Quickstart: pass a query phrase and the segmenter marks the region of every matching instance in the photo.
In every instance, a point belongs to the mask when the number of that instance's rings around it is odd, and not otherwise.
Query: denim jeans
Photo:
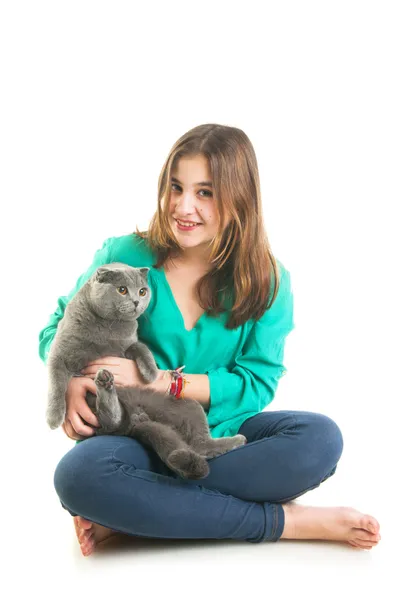
[[[154,451],[132,438],[120,436],[93,436],[74,446],[60,461],[55,470],[54,485],[62,505],[72,516],[79,515],[91,521],[133,536],[163,538],[220,539],[227,538],[253,542],[276,541],[281,537],[284,526],[284,511],[281,503],[291,500],[318,486],[334,473],[343,448],[342,434],[334,421],[325,415],[313,412],[284,410],[260,412],[243,423],[239,431],[247,437],[248,443],[225,454],[208,460],[210,471],[208,477],[198,480],[182,479],[165,465]]]

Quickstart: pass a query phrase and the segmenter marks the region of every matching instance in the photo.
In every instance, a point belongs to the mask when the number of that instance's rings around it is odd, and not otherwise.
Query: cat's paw
[[[51,406],[47,408],[46,415],[46,420],[49,427],[53,430],[61,426],[65,419],[66,410],[66,406],[62,406],[55,408]]]
[[[240,434],[236,434],[238,435],[233,436],[234,443],[233,448],[237,448],[246,444],[247,443],[247,439],[244,435]]]
[[[145,361],[140,358],[137,358],[136,363],[139,371],[142,378],[145,382],[147,384],[153,383],[158,377],[159,371],[155,363],[153,364],[149,363]]]
[[[150,419],[146,412],[140,408],[137,408],[130,418],[130,423],[133,427],[140,424],[141,423],[149,421]]]
[[[141,371],[141,375],[147,385],[148,384],[153,383],[158,377],[159,372],[157,368],[155,369],[157,370],[149,369],[142,369]]]
[[[107,390],[111,390],[113,386],[114,382],[114,378],[113,374],[109,371],[105,369],[99,369],[96,374],[94,381],[97,386],[103,388]]]
[[[169,467],[183,478],[192,479],[201,479],[207,476],[210,471],[209,466],[205,458],[199,455],[195,452],[189,449],[180,448],[172,451],[168,457],[167,463]]]

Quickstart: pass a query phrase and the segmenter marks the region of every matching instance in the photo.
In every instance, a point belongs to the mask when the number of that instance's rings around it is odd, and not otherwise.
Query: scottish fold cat
[[[135,268],[123,263],[113,263],[99,267],[96,271],[68,303],[50,349],[47,362],[49,379],[47,422],[51,429],[57,428],[64,422],[66,411],[65,396],[70,379],[74,376],[81,376],[80,372],[89,362],[104,356],[115,356],[135,360],[139,371],[144,381],[149,384],[156,379],[158,370],[153,356],[148,347],[138,340],[137,332],[138,326],[137,319],[145,310],[150,302],[151,294],[147,278],[149,268]],[[97,373],[95,379],[97,394],[87,393],[86,400],[101,425],[95,431],[96,435],[108,434],[130,436],[152,448],[169,468],[183,478],[200,479],[209,475],[209,466],[206,459],[223,454],[246,443],[244,435],[212,439],[202,404],[190,398],[178,399],[170,395],[139,387],[124,388],[115,386],[112,373],[102,368]]]

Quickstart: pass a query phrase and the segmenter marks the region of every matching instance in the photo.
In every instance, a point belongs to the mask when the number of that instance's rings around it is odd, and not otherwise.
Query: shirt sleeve
[[[46,326],[39,332],[39,355],[42,361],[46,364],[51,344],[55,336],[59,322],[63,318],[65,309],[67,304],[71,299],[84,284],[94,273],[99,266],[113,262],[111,255],[111,243],[114,238],[109,238],[104,241],[103,245],[95,254],[92,263],[88,268],[78,279],[74,287],[67,296],[62,296],[58,298],[56,311],[51,315]]]
[[[210,427],[214,427],[220,423],[245,413],[254,413],[261,412],[274,398],[280,377],[285,374],[286,370],[283,362],[286,337],[294,329],[293,302],[290,273],[282,267],[278,292],[273,304],[253,326],[232,369],[222,367],[206,371],[209,378],[210,390],[210,404],[207,416]]]

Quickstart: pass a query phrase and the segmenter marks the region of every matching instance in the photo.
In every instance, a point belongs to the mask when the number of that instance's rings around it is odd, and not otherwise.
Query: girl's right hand
[[[96,386],[93,380],[87,377],[72,377],[69,382],[66,394],[66,414],[64,423],[62,425],[63,430],[70,439],[77,440],[82,440],[93,435],[94,431],[92,427],[85,425],[81,418],[94,427],[100,427],[97,418],[88,405],[86,399],[87,390],[95,394],[97,393]]]

